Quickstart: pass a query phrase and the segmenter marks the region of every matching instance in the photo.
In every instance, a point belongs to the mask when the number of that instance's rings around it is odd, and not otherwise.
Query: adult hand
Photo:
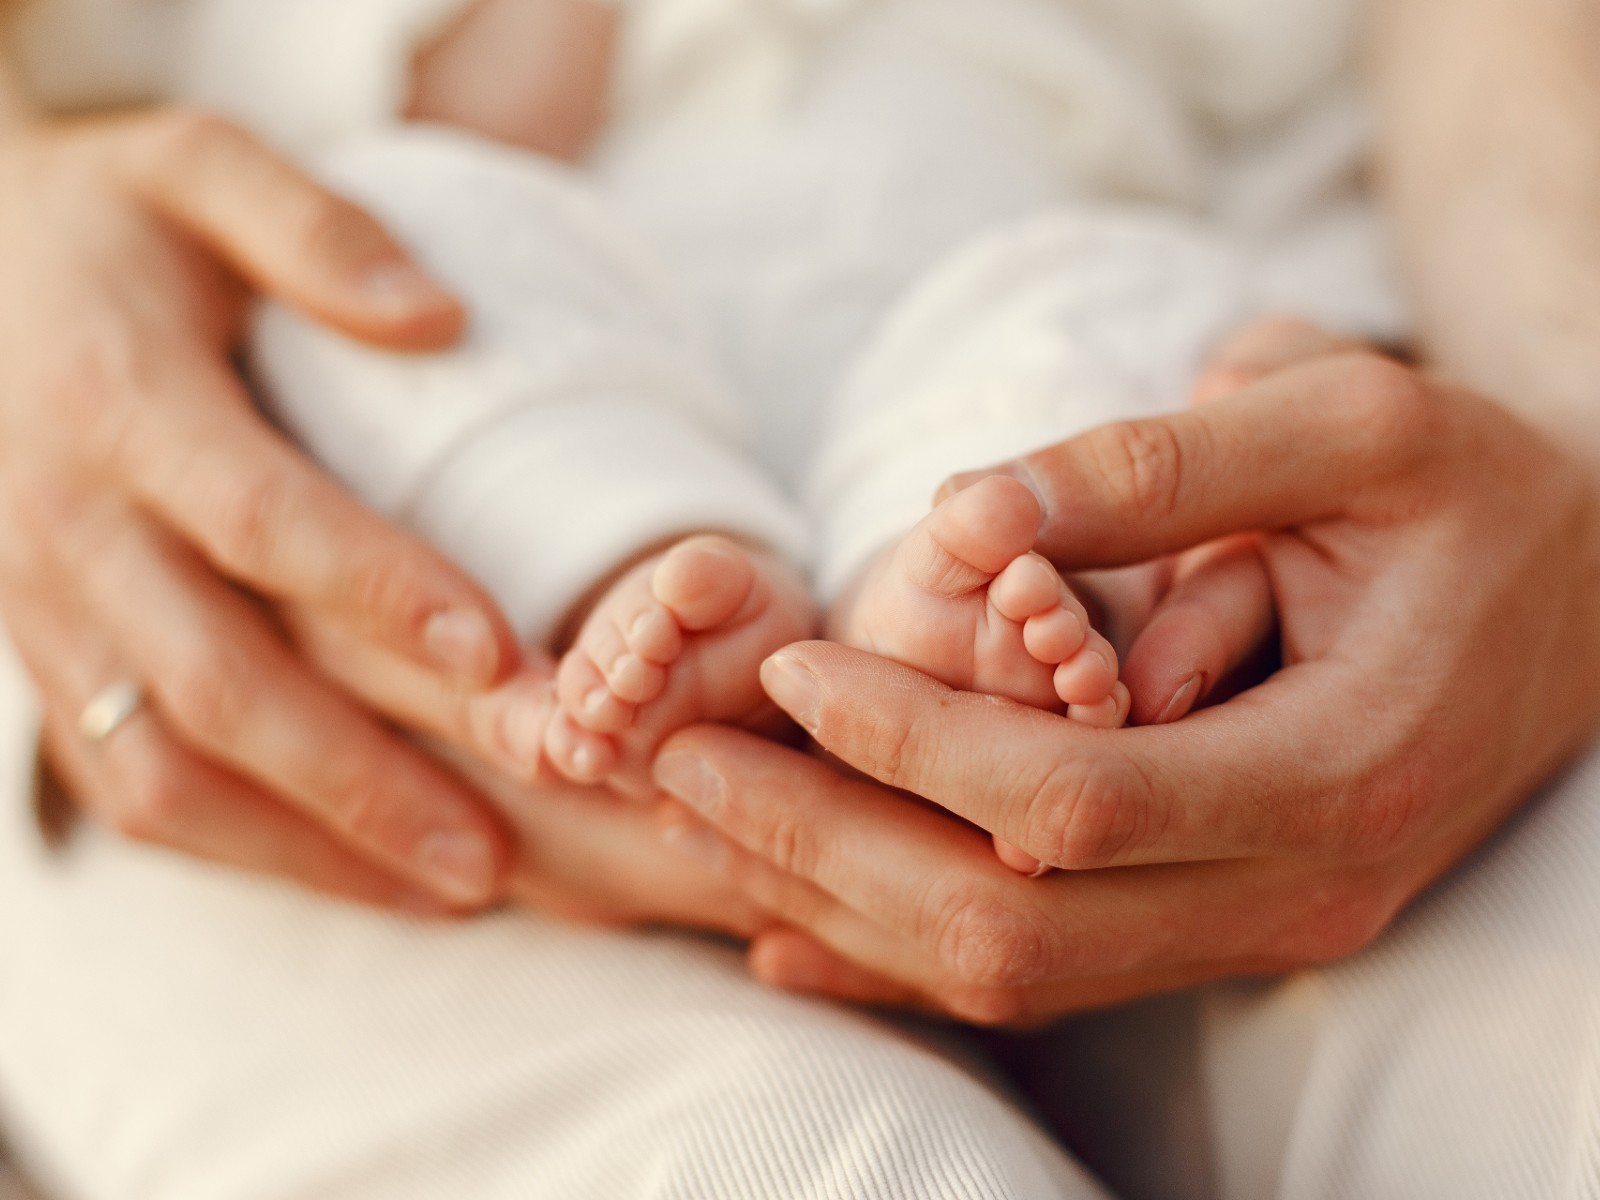
[[[312,468],[258,417],[228,361],[252,288],[269,292],[354,335],[402,349],[447,345],[463,325],[459,304],[418,272],[377,224],[297,173],[238,129],[206,115],[168,111],[57,125],[24,124],[0,130],[0,497],[0,613],[43,695],[48,755],[90,811],[129,834],[377,901],[438,908],[485,904],[501,890],[507,836],[478,796],[301,661],[257,598],[287,601],[418,664],[437,689],[473,693],[514,670],[518,648],[488,597],[438,554],[365,511]],[[123,677],[140,682],[151,705],[100,746],[84,741],[77,718],[95,693]]]
[[[324,673],[424,738],[440,759],[492,801],[513,836],[514,848],[506,886],[506,899],[571,919],[620,926],[648,925],[719,932],[747,939],[776,923],[723,877],[704,870],[689,856],[661,853],[663,824],[678,825],[661,806],[626,800],[602,787],[577,786],[557,775],[542,758],[545,727],[557,710],[551,664],[538,660],[499,688],[479,690],[443,688],[427,668],[317,615],[291,605],[286,611],[295,640]]]
[[[1259,687],[1173,724],[1100,732],[998,699],[953,692],[916,673],[835,645],[788,647],[765,666],[767,691],[830,752],[880,783],[847,780],[816,761],[726,730],[693,729],[668,744],[657,763],[659,783],[727,836],[713,855],[750,896],[794,927],[756,940],[755,967],[772,981],[860,999],[923,1003],[978,1021],[1032,1020],[1225,975],[1280,970],[1342,957],[1368,944],[1406,903],[1498,825],[1592,734],[1600,713],[1600,630],[1592,616],[1600,585],[1600,506],[1588,471],[1494,404],[1383,359],[1282,325],[1263,326],[1233,349],[1268,373],[1234,394],[1179,415],[1095,431],[1006,468],[1036,489],[1047,512],[1041,547],[1065,567],[1108,567],[1255,531],[1281,624],[1285,667]],[[983,833],[887,789],[910,791],[1066,870],[1040,880],[1021,879],[994,861]]]

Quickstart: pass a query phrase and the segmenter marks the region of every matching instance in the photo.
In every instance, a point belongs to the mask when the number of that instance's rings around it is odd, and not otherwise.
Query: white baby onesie
[[[282,309],[268,309],[258,327],[254,363],[269,408],[367,501],[425,533],[492,589],[523,636],[541,640],[594,581],[638,548],[702,528],[761,539],[814,569],[823,599],[834,597],[875,550],[916,522],[943,476],[1023,452],[1108,421],[1180,405],[1203,352],[1233,323],[1299,289],[1315,316],[1381,328],[1389,318],[1374,269],[1352,287],[1328,287],[1328,261],[1350,278],[1348,244],[1367,233],[1342,210],[1324,220],[1340,163],[1275,174],[1279,203],[1255,240],[1204,209],[1200,196],[1231,184],[1185,116],[1195,103],[1152,80],[1116,71],[1119,43],[1053,0],[991,0],[975,46],[946,0],[876,0],[797,24],[764,5],[692,5],[686,0],[643,9],[632,29],[630,86],[657,103],[624,100],[622,119],[587,176],[445,131],[393,131],[338,148],[322,160],[327,178],[384,218],[472,307],[475,326],[461,350],[423,360],[365,350]],[[1150,133],[1128,140],[1115,110],[1098,136],[1088,112],[1103,77],[1154,115]],[[1268,247],[1285,229],[1339,246],[1308,267]],[[701,47],[698,73],[666,70],[690,43]],[[1054,70],[1055,88],[1039,89],[1028,66]],[[724,34],[723,53],[707,57],[707,30]]]

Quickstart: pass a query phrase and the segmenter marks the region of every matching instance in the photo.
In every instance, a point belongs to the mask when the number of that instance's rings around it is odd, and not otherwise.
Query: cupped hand
[[[459,304],[418,272],[376,223],[295,171],[239,130],[209,115],[162,111],[67,124],[22,124],[0,133],[0,483],[0,615],[43,696],[48,756],[92,813],[136,836],[376,901],[428,908],[479,906],[501,892],[508,836],[480,797],[301,660],[266,601],[291,603],[307,620],[336,625],[419,666],[436,690],[478,694],[515,672],[519,651],[489,598],[436,552],[365,511],[313,468],[257,415],[229,361],[251,290],[267,291],[354,335],[405,350],[447,345],[463,326]],[[148,705],[100,745],[78,730],[79,715],[96,692],[123,678],[143,686]]]
[[[433,752],[493,802],[513,835],[515,849],[507,881],[507,899],[545,912],[591,923],[713,931],[747,939],[774,927],[776,921],[727,879],[696,861],[704,836],[684,826],[671,802],[648,804],[620,797],[603,787],[575,785],[560,776],[541,756],[547,724],[558,712],[550,672],[531,668],[498,689],[475,692],[440,688],[425,668],[321,618],[308,621],[304,612],[294,612],[290,623],[307,654],[330,676],[424,736]],[[663,835],[679,853],[662,853]]]
[[[841,647],[814,643],[787,648],[765,666],[768,692],[831,753],[877,782],[845,779],[821,763],[727,730],[691,730],[667,745],[658,763],[659,783],[722,834],[716,856],[726,876],[791,927],[756,940],[755,966],[772,981],[862,1000],[923,1003],[981,1022],[1037,1019],[1225,975],[1282,970],[1346,956],[1367,945],[1414,896],[1493,830],[1592,735],[1600,716],[1600,630],[1592,616],[1600,585],[1600,503],[1589,471],[1493,403],[1374,355],[1279,324],[1252,333],[1265,377],[1185,414],[1098,430],[1004,468],[1032,485],[1047,510],[1042,548],[1069,569],[1113,566],[1251,534],[1281,623],[1285,666],[1260,686],[1177,722],[1107,733],[1003,701],[954,692],[916,673]],[[993,831],[1064,871],[1032,881],[996,864],[981,830]]]

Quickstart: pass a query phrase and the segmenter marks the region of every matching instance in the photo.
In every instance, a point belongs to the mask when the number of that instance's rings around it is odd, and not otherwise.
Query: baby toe
[[[649,604],[633,615],[626,627],[625,640],[628,650],[646,662],[664,666],[676,661],[683,651],[684,639],[682,628],[669,610],[652,598]]]
[[[616,746],[609,737],[583,729],[566,713],[561,713],[551,723],[546,734],[546,753],[555,768],[574,783],[598,784],[615,768],[618,758]]]
[[[990,585],[989,597],[997,611],[1009,619],[1020,623],[1057,606],[1061,595],[1061,582],[1058,574],[1048,561],[1035,553],[1018,557],[1006,566]]]
[[[1077,613],[1058,605],[1028,618],[1023,625],[1023,640],[1029,655],[1039,662],[1049,664],[1061,663],[1079,651],[1086,641],[1088,630],[1085,623]]]
[[[1120,729],[1126,722],[1131,703],[1130,692],[1120,680],[1113,684],[1110,694],[1096,704],[1071,704],[1068,708],[1068,718],[1090,727],[1106,729]]]
[[[618,698],[633,705],[645,704],[659,696],[666,687],[668,676],[666,667],[647,660],[637,653],[630,651],[619,657],[606,674],[607,685]]]
[[[726,538],[706,535],[687,539],[668,552],[656,569],[652,581],[652,593],[686,631],[703,632],[730,621],[741,612],[757,584],[757,572],[749,554],[744,548]]]
[[[1032,547],[1040,519],[1039,505],[1026,488],[1015,480],[995,477],[985,479],[941,502],[901,540],[895,551],[895,564],[903,576],[920,589],[945,597],[962,596],[990,583],[1016,559],[1026,555]]]
[[[1058,666],[1054,675],[1054,685],[1057,696],[1068,705],[1096,705],[1110,695],[1117,680],[1116,655],[1109,643],[1097,632],[1090,630],[1082,647]]]
[[[557,672],[557,694],[564,712],[574,721],[587,729],[600,733],[615,732],[627,726],[633,715],[633,706],[614,693],[595,661],[581,649],[574,649],[563,658]]]

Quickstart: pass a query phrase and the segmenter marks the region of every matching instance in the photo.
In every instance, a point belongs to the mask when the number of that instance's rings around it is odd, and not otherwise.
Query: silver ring
[[[91,744],[103,743],[137,714],[144,704],[144,690],[136,681],[122,680],[108,686],[95,695],[83,709],[78,721],[79,733]]]

